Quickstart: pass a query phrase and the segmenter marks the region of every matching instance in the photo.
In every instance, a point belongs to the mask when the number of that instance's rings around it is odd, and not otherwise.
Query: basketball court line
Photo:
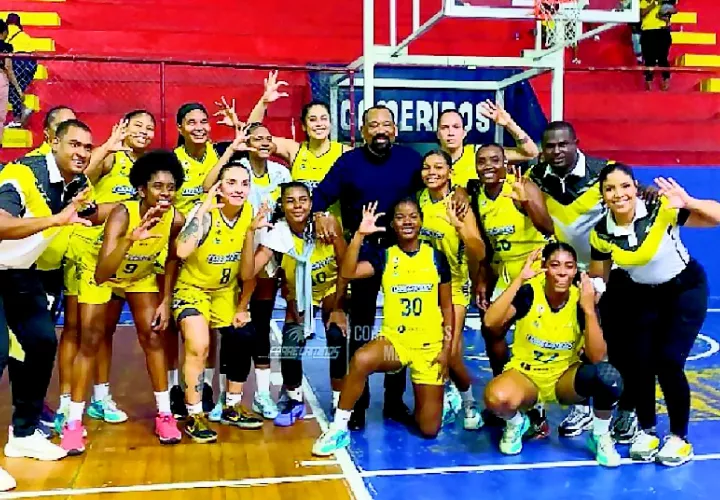
[[[293,476],[285,476],[231,480],[166,483],[86,488],[80,489],[63,489],[4,493],[0,494],[0,500],[8,499],[35,498],[57,496],[76,496],[106,493],[130,493],[225,487],[246,487],[342,480],[349,482],[346,472],[341,473]],[[388,469],[361,471],[356,470],[357,477],[362,481],[363,478],[413,476],[459,473],[502,472],[540,470],[566,468],[601,467],[595,460],[568,460],[543,462],[511,464],[491,464],[471,466],[456,466],[404,469]],[[707,461],[720,460],[720,452],[694,456],[694,461]],[[625,457],[621,461],[621,466],[634,465],[653,465],[652,463],[638,462]],[[367,491],[363,481],[363,488]]]

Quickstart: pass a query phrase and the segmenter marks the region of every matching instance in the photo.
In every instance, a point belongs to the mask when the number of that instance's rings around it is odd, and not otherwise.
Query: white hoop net
[[[547,48],[566,47],[576,46],[581,35],[582,27],[580,20],[580,14],[582,7],[578,0],[535,0],[535,12],[537,19],[543,22],[544,43]]]

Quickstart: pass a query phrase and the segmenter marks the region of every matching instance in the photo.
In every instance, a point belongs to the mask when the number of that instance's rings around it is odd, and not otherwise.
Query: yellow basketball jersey
[[[343,154],[343,147],[341,143],[332,141],[328,150],[320,156],[316,156],[309,151],[307,143],[303,142],[291,166],[291,175],[293,180],[306,184],[311,191],[324,179],[328,172],[335,162]]]
[[[478,179],[475,161],[475,146],[471,145],[464,145],[461,157],[453,164],[452,179],[453,185],[458,185],[464,188],[467,187],[468,181],[472,179]]]
[[[151,234],[159,236],[154,238],[134,242],[120,264],[117,271],[109,281],[113,286],[126,286],[131,283],[136,282],[154,273],[156,259],[168,244],[176,209],[172,207],[162,217],[156,226],[151,230]],[[140,214],[140,202],[136,200],[123,201],[129,216],[127,235],[133,232],[141,223],[142,218]]]
[[[39,257],[36,262],[37,269],[45,271],[59,269],[62,265],[63,260],[68,252],[71,236],[75,227],[73,226],[63,226],[47,247]]]
[[[410,256],[397,246],[393,246],[386,250],[386,259],[381,281],[384,301],[381,334],[408,347],[418,347],[443,342],[443,319],[439,304],[439,289],[440,277],[435,260],[435,251],[430,245],[421,244],[417,253]]]
[[[428,190],[424,189],[420,194],[418,198],[423,217],[423,224],[420,235],[421,239],[427,242],[434,248],[442,252],[448,260],[453,280],[465,281],[469,278],[468,260],[464,244],[457,230],[449,221],[446,214],[447,202],[451,198],[451,194],[441,201],[433,201]]]
[[[545,293],[546,277],[542,274],[528,281],[533,291],[533,302],[528,313],[522,318],[516,321],[512,353],[513,363],[519,363],[524,369],[560,373],[579,360],[579,353],[584,344],[584,337],[578,320],[579,290],[576,286],[571,285],[569,299],[559,311],[555,312],[550,308]]]
[[[187,154],[184,146],[177,147],[174,151],[176,155],[183,167],[184,173],[184,182],[181,188],[176,193],[174,205],[185,217],[189,213],[197,202],[202,200],[204,191],[203,184],[208,174],[218,162],[218,157],[216,152],[212,143],[208,142],[206,146],[206,152],[202,161],[198,161]]]
[[[238,217],[233,223],[229,223],[224,217],[219,209],[210,210],[211,224],[208,234],[195,251],[184,261],[178,276],[178,283],[206,290],[216,290],[228,287],[236,286],[240,267],[241,252],[247,232],[253,220],[253,210],[249,202],[246,200]]]
[[[331,294],[335,293],[338,273],[338,266],[333,245],[316,241],[310,260],[311,264],[313,304],[320,305],[323,299]],[[296,262],[294,258],[289,255],[284,254],[282,259],[281,266],[285,272],[286,281],[290,291],[289,299],[294,299],[296,295],[296,281],[295,277],[296,267]],[[295,250],[298,254],[302,254],[305,243],[302,238],[293,235]]]
[[[501,192],[496,199],[490,199],[485,192],[484,188],[481,188],[477,198],[477,210],[479,217],[479,222],[483,229],[493,250],[493,258],[491,265],[497,273],[501,264],[513,269],[512,276],[504,277],[510,281],[520,272],[528,255],[547,244],[548,240],[533,224],[529,216],[519,211],[515,205],[514,201],[506,195],[512,191],[513,176],[508,176],[503,184]]]
[[[270,177],[268,172],[261,176],[256,176],[251,169],[252,183],[258,186],[265,187],[270,187]],[[279,200],[281,193],[281,188],[278,184],[269,194],[269,199],[273,200],[273,202],[277,202]]]

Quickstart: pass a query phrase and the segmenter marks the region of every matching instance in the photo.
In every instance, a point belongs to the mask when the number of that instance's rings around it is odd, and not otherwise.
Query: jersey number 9
[[[219,282],[221,284],[225,284],[229,283],[231,270],[230,268],[224,268],[222,271],[221,278]]]
[[[127,274],[131,274],[138,268],[138,264],[132,263],[127,263],[123,269],[123,273]]]
[[[422,312],[422,299],[420,298],[411,299],[405,298],[401,298],[401,303],[404,308],[402,312],[402,316],[406,317],[411,315],[415,316],[419,316]]]

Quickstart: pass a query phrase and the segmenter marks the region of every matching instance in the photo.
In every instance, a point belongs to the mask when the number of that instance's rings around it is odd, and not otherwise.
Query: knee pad
[[[225,374],[228,380],[235,382],[246,382],[250,371],[251,362],[252,344],[254,336],[252,326],[248,325],[240,328],[230,327],[219,328],[219,331],[222,337],[220,344],[220,373]]]
[[[593,403],[594,407],[600,410],[611,410],[621,396],[624,386],[622,378],[616,368],[607,362],[601,362],[596,364],[583,363],[576,373],[574,384],[575,391],[579,396],[587,398],[593,398]]]
[[[330,377],[333,379],[341,379],[347,374],[347,338],[343,333],[339,326],[335,324],[330,324],[326,331],[328,353],[330,361]]]

